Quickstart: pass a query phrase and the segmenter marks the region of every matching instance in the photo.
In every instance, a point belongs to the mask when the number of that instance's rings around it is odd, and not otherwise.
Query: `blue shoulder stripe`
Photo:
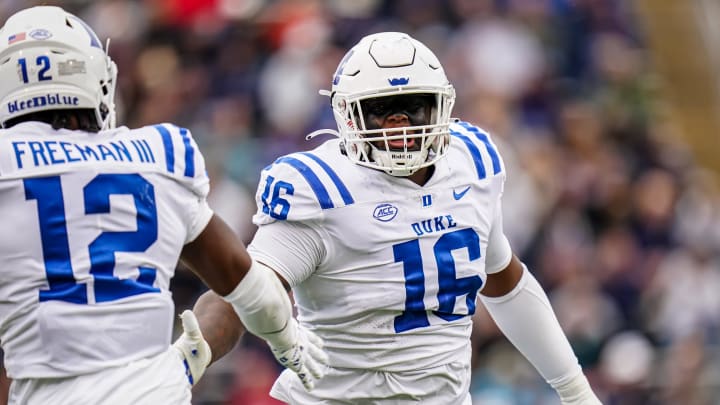
[[[168,129],[164,126],[159,124],[152,126],[160,133],[165,151],[166,163],[168,172],[174,173],[174,149],[172,140],[171,135]]]
[[[306,180],[314,192],[319,202],[322,209],[334,208],[334,205],[325,187],[317,176],[312,170],[312,169],[303,162],[295,158],[286,156],[278,159],[275,163],[285,163],[296,169]]]
[[[482,179],[486,178],[486,171],[482,159],[480,151],[476,145],[466,136],[456,131],[451,130],[451,135],[455,136],[464,142],[470,153],[472,157],[478,174],[478,178]]]
[[[354,199],[347,188],[339,177],[333,169],[324,161],[317,156],[311,153],[307,152],[301,152],[302,155],[309,157],[319,164],[325,171],[331,179],[335,185],[339,192],[342,198],[345,205],[349,205],[354,203]]]
[[[471,132],[474,133],[479,140],[484,143],[488,153],[490,155],[493,167],[494,174],[498,174],[502,170],[500,160],[498,153],[495,148],[491,143],[487,134],[480,131],[477,127],[470,124],[466,122],[459,122],[459,124]]]
[[[183,140],[183,143],[185,147],[185,170],[184,175],[191,178],[194,177],[195,172],[194,163],[194,149],[191,142],[188,132],[187,128],[180,128],[180,134]]]
[[[166,157],[166,164],[168,172],[173,173],[175,172],[175,158],[174,147],[172,139],[172,134],[168,126],[170,126],[174,129],[178,129],[185,149],[184,157],[185,165],[184,176],[191,178],[195,176],[195,164],[194,159],[195,149],[188,134],[190,132],[185,128],[181,128],[170,125],[159,124],[153,126],[161,135]]]

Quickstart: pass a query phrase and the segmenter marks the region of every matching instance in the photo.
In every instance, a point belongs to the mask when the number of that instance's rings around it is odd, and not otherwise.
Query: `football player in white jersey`
[[[114,95],[117,69],[92,30],[79,18],[57,7],[33,7],[12,15],[0,30],[0,190],[0,222],[5,230],[0,236],[0,337],[8,376],[13,379],[9,397],[10,404],[190,404],[190,385],[201,376],[211,354],[190,311],[182,317],[186,332],[172,347],[170,343],[174,310],[169,284],[179,258],[189,265],[206,284],[234,309],[248,330],[267,340],[279,361],[299,374],[308,388],[323,374],[325,358],[320,340],[295,322],[289,297],[274,272],[255,262],[225,223],[207,205],[208,180],[202,155],[188,130],[166,123],[137,129],[115,128]]]
[[[248,249],[253,257],[276,271],[294,293],[300,323],[323,338],[329,358],[328,372],[312,391],[306,392],[294,375],[283,371],[273,387],[270,395],[291,404],[470,404],[471,321],[478,295],[502,331],[558,393],[563,404],[599,404],[553,312],[544,290],[514,254],[503,232],[501,201],[506,174],[501,156],[488,133],[469,123],[450,119],[455,93],[435,55],[424,45],[404,33],[386,32],[366,36],[344,56],[335,74],[329,96],[338,126],[337,137],[312,150],[283,156],[263,170],[256,198],[259,207],[253,221],[260,227]],[[198,312],[232,310],[210,292],[195,306]],[[224,328],[235,330],[241,327],[237,322],[230,325],[203,324],[203,329]]]

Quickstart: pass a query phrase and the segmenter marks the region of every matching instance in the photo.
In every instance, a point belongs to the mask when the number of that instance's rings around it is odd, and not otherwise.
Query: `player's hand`
[[[186,372],[191,385],[197,383],[204,373],[211,359],[212,355],[210,347],[203,337],[195,314],[189,310],[185,310],[180,316],[182,321],[183,333],[173,344],[172,347],[177,350],[186,367]]]
[[[280,364],[295,372],[300,379],[306,390],[312,390],[316,381],[324,376],[328,358],[323,349],[323,341],[311,331],[301,326],[295,319],[291,318],[286,328],[274,335],[266,337],[272,352]]]

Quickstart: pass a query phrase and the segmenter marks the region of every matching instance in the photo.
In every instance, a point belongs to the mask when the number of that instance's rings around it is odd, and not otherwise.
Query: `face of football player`
[[[405,95],[381,97],[365,100],[360,103],[364,116],[365,124],[368,130],[372,130],[425,125],[429,124],[435,97],[430,95],[414,94],[416,95]],[[388,140],[389,147],[393,150],[403,150],[405,145],[403,139]],[[408,150],[419,150],[421,145],[417,138],[407,138],[407,144]],[[377,148],[385,149],[383,141],[373,142]],[[388,135],[403,134],[399,130],[396,134],[389,131]],[[408,133],[420,133],[417,129]]]

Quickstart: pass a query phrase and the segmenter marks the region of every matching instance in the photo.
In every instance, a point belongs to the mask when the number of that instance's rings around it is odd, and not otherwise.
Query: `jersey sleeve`
[[[164,165],[161,169],[165,174],[170,176],[180,185],[191,193],[194,198],[187,198],[185,204],[187,234],[185,244],[193,241],[206,227],[212,216],[213,212],[207,202],[207,198],[209,191],[209,181],[204,158],[190,130],[170,124],[165,123],[146,128],[157,133],[160,146],[157,158],[159,164]]]
[[[496,273],[506,268],[512,258],[512,250],[509,242],[504,232],[503,228],[502,209],[498,204],[494,217],[488,241],[488,245],[486,255],[486,273],[491,274]]]
[[[152,127],[160,135],[160,139],[162,143],[162,151],[165,170],[179,182],[189,189],[200,198],[205,199],[209,192],[209,180],[204,158],[198,146],[191,133],[188,129],[165,123],[156,125]]]
[[[278,221],[259,228],[249,246],[248,251],[254,259],[265,264],[281,275],[288,283],[293,288],[311,275],[325,257],[326,250],[320,234],[310,226],[298,222]],[[276,252],[282,252],[281,256]]]
[[[455,142],[460,148],[464,150],[471,160],[478,179],[482,180],[494,177],[500,177],[504,181],[505,175],[505,166],[502,157],[498,148],[492,140],[491,135],[486,131],[467,122],[459,121],[451,124],[450,129],[451,135],[461,142]]]
[[[506,177],[505,166],[499,150],[488,132],[467,122],[459,121],[451,124],[450,129],[451,135],[456,138],[454,144],[472,161],[471,165],[475,170],[474,174],[480,180],[490,182],[490,188],[496,199],[491,230],[489,235],[486,256],[486,274],[492,274],[501,271],[509,264],[513,254],[511,247],[503,229],[502,214],[502,196],[504,189]]]
[[[254,224],[260,226],[279,221],[302,221],[322,219],[324,210],[335,206],[325,184],[320,174],[308,159],[303,155],[299,153],[282,157],[263,169],[255,197],[257,206],[257,210],[253,218]]]

